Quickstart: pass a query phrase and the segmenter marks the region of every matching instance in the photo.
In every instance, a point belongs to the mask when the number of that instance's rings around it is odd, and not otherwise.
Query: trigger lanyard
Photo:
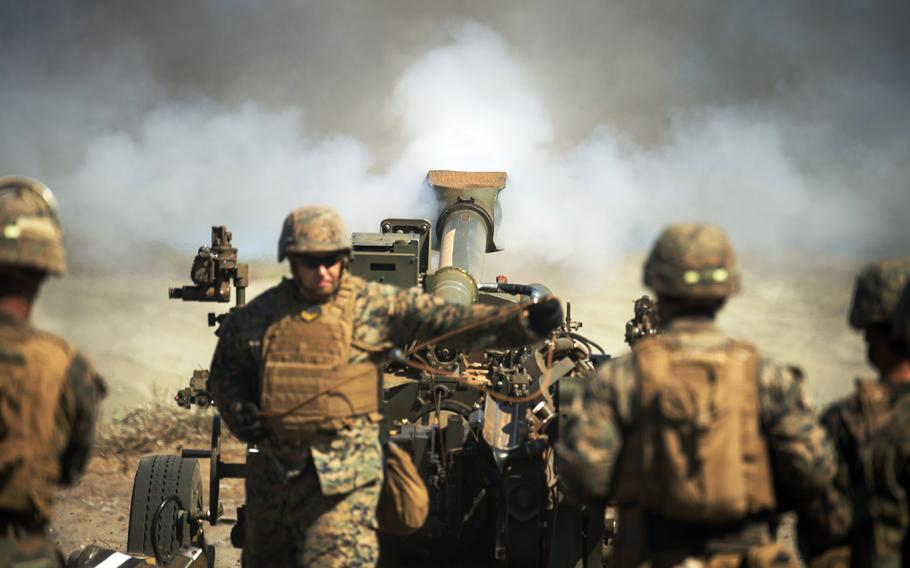
[[[413,369],[426,372],[433,376],[453,380],[467,387],[481,392],[498,401],[516,404],[532,401],[542,396],[552,405],[552,398],[548,392],[543,392],[549,387],[555,343],[550,341],[548,347],[546,371],[540,381],[538,388],[524,396],[513,396],[497,392],[490,388],[472,383],[459,374],[441,371],[433,367],[422,357],[417,352],[432,345],[485,326],[504,321],[527,308],[525,304],[520,304],[465,324],[428,340],[416,344],[405,352],[404,364]],[[329,394],[338,387],[357,379],[352,377],[326,388],[286,410],[275,413],[263,413],[262,416],[276,418],[286,416],[293,413],[322,396]],[[390,342],[372,344],[352,338],[351,345],[363,351],[371,353],[384,353],[395,346]],[[313,316],[311,310],[304,310],[300,316],[307,322],[317,319],[321,312],[317,310]],[[305,312],[310,317],[304,316]]]
[[[527,395],[519,396],[513,396],[497,392],[490,388],[472,383],[459,374],[441,371],[433,367],[422,357],[417,352],[432,345],[452,338],[472,330],[503,321],[524,310],[528,306],[520,304],[468,323],[428,340],[419,343],[408,349],[405,355],[404,364],[413,369],[426,372],[433,376],[453,380],[467,387],[481,392],[498,401],[516,404],[532,401],[542,396],[552,404],[552,398],[542,390],[549,386],[553,355],[555,344],[550,340],[548,348],[547,367],[537,389]]]

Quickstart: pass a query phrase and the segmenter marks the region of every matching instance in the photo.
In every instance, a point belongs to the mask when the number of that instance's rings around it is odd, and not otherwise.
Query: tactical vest
[[[68,441],[69,433],[66,425],[60,421],[59,407],[69,368],[75,353],[74,349],[63,340],[24,326],[0,326],[0,511],[11,511],[35,515],[37,519],[45,521],[50,519],[56,486],[61,474],[60,458]]]
[[[615,492],[620,504],[640,504],[646,511],[670,519],[696,523],[721,523],[741,519],[751,514],[774,509],[776,502],[773,488],[768,447],[760,431],[758,357],[752,345],[731,340],[719,349],[692,348],[680,344],[670,336],[656,336],[638,342],[633,349],[637,375],[640,381],[640,412],[638,422],[628,434],[620,464]]]
[[[337,430],[358,416],[378,417],[381,388],[380,377],[377,367],[370,362],[349,365],[352,343],[354,305],[357,295],[364,284],[361,279],[345,276],[333,300],[310,309],[285,316],[267,329],[263,341],[263,365],[261,373],[261,404],[263,423],[278,441],[295,444],[309,441],[320,430]]]

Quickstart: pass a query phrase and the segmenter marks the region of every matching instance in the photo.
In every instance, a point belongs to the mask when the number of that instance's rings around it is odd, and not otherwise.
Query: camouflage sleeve
[[[77,353],[71,362],[67,374],[66,382],[61,393],[58,420],[63,422],[65,430],[69,432],[69,439],[60,457],[61,471],[61,484],[69,485],[76,481],[85,469],[94,441],[95,429],[101,402],[106,395],[106,384],[82,355]]]
[[[415,340],[429,340],[482,319],[490,319],[488,324],[474,327],[443,342],[444,344],[470,350],[492,347],[511,347],[535,342],[541,340],[529,328],[522,309],[512,306],[502,308],[480,305],[466,306],[450,303],[426,293],[416,287],[404,290],[387,285],[368,283],[364,296],[364,304],[359,311],[369,319],[369,327],[375,329],[384,327],[383,322],[387,325],[388,335],[387,339],[400,346]]]
[[[572,493],[582,498],[600,498],[608,495],[618,457],[623,441],[623,426],[628,424],[634,406],[631,399],[634,392],[634,374],[631,364],[631,357],[624,357],[605,363],[598,373],[587,382],[581,395],[573,401],[570,411],[555,447],[559,474]]]
[[[834,446],[837,458],[837,470],[833,482],[833,487],[847,499],[852,491],[850,466],[858,459],[856,439],[849,426],[851,409],[851,399],[845,399],[831,404],[821,415],[821,425],[825,430]]]
[[[910,430],[910,397],[906,397],[894,407],[890,421],[874,439],[871,445],[872,493],[870,497],[870,509],[873,516],[876,556],[875,561],[867,564],[878,566],[907,566],[907,540],[910,535],[910,438],[907,434]]]
[[[798,524],[798,541],[805,556],[810,559],[845,540],[852,526],[853,518],[853,510],[849,460],[847,456],[856,454],[850,450],[852,436],[849,432],[844,415],[848,410],[845,400],[830,405],[821,416],[821,423],[833,443],[837,456],[837,468],[833,483],[812,499],[806,500],[800,504]]]
[[[234,429],[233,416],[230,411],[232,403],[240,401],[258,401],[258,366],[251,343],[251,339],[244,334],[242,323],[239,318],[232,316],[223,324],[211,363],[208,386],[212,399],[229,428]]]
[[[775,481],[779,496],[788,505],[797,507],[807,499],[826,490],[835,475],[837,462],[834,447],[825,431],[821,426],[805,395],[802,374],[797,368],[780,366],[763,360],[760,375],[760,400],[762,429],[767,438]]]

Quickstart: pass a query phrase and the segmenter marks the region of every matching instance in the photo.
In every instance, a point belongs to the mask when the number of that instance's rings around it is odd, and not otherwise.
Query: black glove
[[[564,313],[560,301],[555,298],[549,298],[539,303],[530,305],[527,310],[528,325],[533,332],[541,337],[545,337],[553,330],[564,323]]]
[[[252,402],[247,401],[243,402],[238,401],[231,404],[230,409],[233,426],[233,433],[241,440],[247,443],[255,443],[259,441],[263,438],[263,430],[258,406]]]

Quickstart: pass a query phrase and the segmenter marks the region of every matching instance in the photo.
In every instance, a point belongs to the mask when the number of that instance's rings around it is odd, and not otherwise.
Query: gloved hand
[[[262,440],[264,434],[260,417],[260,412],[258,407],[255,403],[247,401],[239,401],[231,404],[230,409],[233,426],[232,431],[238,438],[247,443],[255,443]]]
[[[564,323],[564,313],[561,304],[559,300],[551,297],[536,304],[530,305],[527,310],[528,325],[533,332],[541,337],[545,337],[554,329]]]

